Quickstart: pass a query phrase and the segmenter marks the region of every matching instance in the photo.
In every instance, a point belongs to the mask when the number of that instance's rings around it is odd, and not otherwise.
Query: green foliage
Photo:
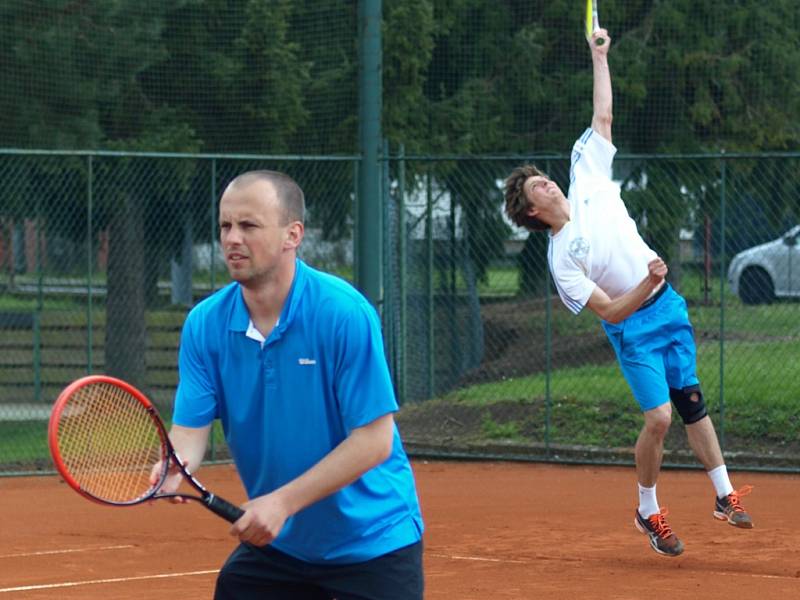
[[[384,132],[389,140],[404,144],[407,154],[426,150],[429,128],[428,120],[420,117],[429,111],[429,100],[425,95],[425,88],[434,47],[434,19],[432,3],[428,0],[388,0],[384,5],[383,48],[384,78],[384,94],[387,100],[384,104],[383,121]]]
[[[164,59],[166,51],[162,39],[164,17],[170,9],[180,7],[183,1],[166,4],[155,0],[105,3],[82,3],[78,5],[64,1],[5,4],[0,15],[5,43],[0,53],[0,76],[5,83],[0,92],[0,145],[21,147],[70,148],[98,147],[107,140],[122,139],[135,135],[140,120],[151,108],[137,79],[146,69]],[[20,73],[26,73],[26,85],[21,86]]]
[[[253,129],[256,137],[265,140],[257,150],[275,154],[288,152],[289,148],[289,139],[304,123],[309,115],[303,104],[303,89],[309,81],[309,65],[300,59],[300,44],[288,39],[289,20],[293,4],[292,0],[283,0],[267,3],[260,0],[250,0],[246,6],[246,22],[239,37],[234,41],[234,47],[243,54],[238,70],[234,69],[230,75],[242,89],[238,92],[242,99],[242,116]]]
[[[631,123],[656,126],[656,136],[641,137],[631,149],[656,150],[787,148],[797,143],[798,129],[790,124],[799,107],[797,79],[788,75],[800,68],[800,53],[797,42],[797,5],[791,0],[777,0],[766,5],[755,0],[699,3],[687,0],[673,2],[653,3],[634,20],[615,23],[620,46],[627,45],[626,59],[634,55],[648,66],[643,83],[648,92],[644,102],[633,108]],[[616,62],[616,70],[624,72],[626,63]],[[613,7],[605,10],[614,23]]]
[[[97,149],[115,140],[150,139],[160,119],[147,116],[165,110],[193,131],[194,141],[209,151],[326,153],[354,151],[357,110],[357,1],[322,0],[180,0],[168,3],[150,0],[85,3],[40,0],[0,6],[0,33],[6,42],[0,52],[0,146]],[[415,153],[564,152],[591,117],[591,67],[575,2],[564,0],[385,0],[384,5],[384,130],[389,139]],[[800,85],[795,75],[800,68],[796,1],[788,0],[670,1],[606,0],[601,21],[614,38],[610,56],[615,92],[615,138],[620,149],[636,151],[720,149],[787,149],[800,142]]]
[[[485,412],[482,424],[482,430],[487,439],[493,440],[498,439],[514,439],[519,438],[519,427],[517,423],[512,421],[511,422],[499,423],[494,420],[489,412]]]

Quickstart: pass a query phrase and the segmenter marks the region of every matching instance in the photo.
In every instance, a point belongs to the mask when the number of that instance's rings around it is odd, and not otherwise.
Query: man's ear
[[[300,246],[301,243],[304,236],[304,226],[302,222],[298,221],[293,221],[287,229],[284,244],[285,249],[295,249]]]
[[[530,204],[529,204],[525,212],[525,215],[529,217],[537,217],[540,213],[540,211],[534,205]]]

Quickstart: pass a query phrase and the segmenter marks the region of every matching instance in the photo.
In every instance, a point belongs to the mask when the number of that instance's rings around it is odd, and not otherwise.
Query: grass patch
[[[503,440],[539,443],[546,441],[570,445],[631,448],[635,443],[643,418],[616,363],[604,365],[574,367],[553,372],[549,378],[542,374],[468,386],[429,401],[404,406],[398,415],[401,432],[410,439],[433,441],[442,439],[468,443]],[[720,386],[719,344],[715,342],[701,344],[698,354],[698,372],[712,419],[727,441],[726,449],[764,454],[781,453],[800,448],[800,415],[797,410],[797,400],[800,396],[800,379],[787,372],[776,378],[776,366],[782,373],[787,357],[800,356],[800,339],[763,342],[728,342],[725,346],[724,386]],[[687,448],[682,426],[676,425],[671,430],[667,448]],[[724,407],[720,399],[721,389],[724,393]],[[673,421],[680,421],[673,410]]]
[[[50,461],[47,436],[47,422],[43,420],[22,420],[18,421],[0,421],[0,464],[6,463],[17,464],[29,464],[33,465],[44,464]]]
[[[33,420],[0,421],[0,472],[12,471],[54,470],[48,444],[48,421],[42,420]],[[220,421],[216,420],[213,425],[209,442],[209,448],[206,456],[207,460],[224,460],[230,458]],[[165,419],[165,425],[168,430],[171,424],[169,419]]]
[[[497,423],[489,413],[485,413],[482,425],[482,429],[486,438],[491,440],[496,439],[520,439],[519,425],[515,422]]]

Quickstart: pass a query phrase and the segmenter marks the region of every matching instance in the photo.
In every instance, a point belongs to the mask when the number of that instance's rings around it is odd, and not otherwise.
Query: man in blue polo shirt
[[[301,188],[286,174],[257,170],[240,175],[228,185],[220,202],[220,234],[227,267],[234,282],[198,304],[188,315],[182,333],[179,363],[179,380],[170,439],[191,471],[202,462],[213,419],[220,419],[236,465],[250,500],[243,505],[245,513],[230,529],[241,542],[223,566],[216,582],[216,600],[262,598],[323,599],[371,598],[379,600],[422,598],[422,521],[412,471],[393,420],[397,405],[387,367],[377,313],[364,297],[343,280],[312,269],[295,256],[303,237],[304,198]],[[180,478],[176,473],[167,483],[176,488]]]

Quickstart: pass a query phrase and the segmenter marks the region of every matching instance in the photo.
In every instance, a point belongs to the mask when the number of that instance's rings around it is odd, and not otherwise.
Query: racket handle
[[[605,41],[605,39],[603,38],[598,38],[595,43],[597,45],[595,46],[600,46],[604,45]]]
[[[232,523],[236,521],[243,515],[245,511],[225,500],[209,492],[209,495],[203,499],[203,502],[206,507],[214,513]]]

